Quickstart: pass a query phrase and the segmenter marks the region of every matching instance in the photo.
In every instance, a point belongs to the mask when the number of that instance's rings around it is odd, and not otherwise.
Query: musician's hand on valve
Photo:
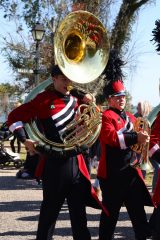
[[[31,154],[29,155],[33,155],[37,153],[38,153],[35,148],[35,145],[38,144],[38,141],[34,141],[30,139],[26,139],[26,141],[24,143],[26,150]]]
[[[92,95],[88,93],[89,94],[85,94],[85,96],[84,96],[82,101],[87,104],[87,103],[91,102],[95,102],[95,97]]]
[[[137,132],[137,138],[138,144],[146,144],[144,143],[149,142],[150,138],[147,132],[144,132],[141,131]]]

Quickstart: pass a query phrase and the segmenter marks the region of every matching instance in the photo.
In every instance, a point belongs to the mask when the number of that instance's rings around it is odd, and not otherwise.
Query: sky
[[[132,47],[134,44],[135,56],[133,58],[137,68],[131,71],[127,70],[127,76],[125,82],[126,88],[132,96],[132,101],[133,105],[137,105],[138,101],[147,101],[153,106],[157,106],[160,102],[159,88],[160,74],[160,55],[156,51],[156,45],[151,40],[153,37],[152,32],[155,27],[155,21],[160,19],[160,0],[157,0],[157,5],[151,5],[141,10],[138,19],[138,23],[135,24],[132,38],[130,46]]]
[[[142,9],[141,10],[137,21],[133,28],[133,33],[131,38],[130,47],[131,49],[134,46],[132,62],[136,67],[131,70],[131,67],[129,66],[125,69],[125,73],[126,77],[125,84],[127,91],[131,94],[132,98],[132,104],[136,106],[139,101],[148,101],[153,107],[158,105],[160,101],[159,89],[160,75],[160,56],[156,51],[156,46],[150,41],[152,38],[152,31],[155,27],[155,21],[160,18],[160,0],[157,0],[157,4],[152,4]],[[8,65],[3,61],[5,61],[2,55],[0,55],[0,64],[1,68],[0,75],[0,83],[8,82],[13,84],[13,73],[9,70]],[[6,23],[4,19],[3,20],[0,15],[0,35],[3,34],[3,35],[7,34],[9,28],[13,32],[12,23]]]

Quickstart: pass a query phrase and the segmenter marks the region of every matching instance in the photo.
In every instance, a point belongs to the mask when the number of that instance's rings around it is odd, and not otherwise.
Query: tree
[[[76,8],[81,8],[91,12],[101,19],[104,25],[108,29],[111,48],[115,48],[124,54],[127,52],[127,44],[131,36],[132,31],[132,27],[137,18],[140,8],[155,1],[152,0],[111,0],[96,0],[92,1],[86,0],[61,1],[55,0],[50,1],[44,0],[34,0],[30,1],[22,0],[13,1],[11,2],[7,0],[0,0],[0,7],[4,12],[4,18],[15,21],[17,25],[17,33],[19,36],[19,40],[15,42],[11,37],[10,41],[4,40],[4,44],[3,53],[5,53],[6,58],[13,70],[17,72],[17,68],[34,69],[34,53],[33,55],[34,43],[32,39],[31,41],[30,33],[26,33],[27,37],[23,36],[25,28],[31,29],[35,22],[39,21],[44,23],[46,31],[44,40],[41,44],[41,56],[44,56],[41,60],[41,66],[45,68],[48,73],[52,64],[54,63],[53,38],[58,24],[64,17],[68,13]],[[33,75],[25,73],[18,73],[16,77],[17,82],[23,80],[26,84],[26,87],[33,85]],[[111,8],[118,4],[119,5],[119,9],[115,18],[112,15]],[[46,79],[47,75],[41,74],[41,80]],[[95,86],[98,86],[96,80],[91,89],[95,89]],[[103,78],[97,79],[102,83],[99,85],[103,86]],[[90,90],[90,85],[85,87]],[[99,86],[99,92],[101,92],[101,88]],[[112,22],[108,21],[112,18]]]
[[[10,101],[10,97],[13,96],[20,101],[21,101],[20,94],[21,96],[21,92],[22,93],[20,88],[18,87],[20,86],[15,85],[13,86],[8,83],[4,84],[2,84],[4,83],[0,84],[0,116],[2,113],[5,114],[7,116],[9,111],[12,107],[13,102],[12,104]]]
[[[129,112],[132,112],[132,106],[131,101],[132,103],[132,97],[128,91],[126,93],[126,103],[125,110]]]
[[[131,0],[133,1],[127,0],[123,0],[122,4],[121,4],[119,12],[116,18],[116,20],[113,26],[111,37],[111,47],[118,49],[120,51],[122,50],[124,45],[129,41],[132,30],[133,23],[136,21],[136,16],[138,16],[139,11],[142,6],[148,3],[154,2],[150,0]]]
[[[10,96],[12,95],[16,92],[18,96],[21,92],[18,86],[16,85],[13,86],[8,83],[3,83],[1,84],[0,85],[0,94],[3,94],[8,93],[9,97]]]

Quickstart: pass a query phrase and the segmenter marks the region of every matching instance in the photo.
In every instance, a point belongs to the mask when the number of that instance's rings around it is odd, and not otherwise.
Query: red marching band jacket
[[[156,118],[151,130],[150,143],[149,152],[149,156],[151,159],[152,160],[153,155],[157,153],[159,150],[160,152],[160,112],[159,112]],[[158,178],[155,189],[153,195],[153,200],[155,204],[159,205],[160,203],[160,170],[159,168],[158,174]],[[157,157],[159,158],[158,162],[160,163],[160,155]]]
[[[64,128],[63,123],[66,121],[72,120],[79,104],[78,99],[71,95],[67,96],[63,96],[63,95],[56,92],[51,91],[47,90],[37,95],[34,99],[27,103],[23,104],[11,112],[8,117],[8,121],[7,121],[10,131],[14,132],[18,129],[23,128],[24,123],[28,123],[32,119],[36,117],[42,121],[44,125],[44,129],[49,136],[59,135],[58,133],[63,132]],[[90,178],[82,153],[77,156],[79,168],[81,172],[90,183]],[[108,215],[109,215],[108,211],[102,204],[99,200],[91,184],[91,194],[93,198],[93,205],[91,202],[91,206],[95,206],[97,208],[101,208]],[[45,158],[39,160],[41,160],[39,165],[37,169],[38,175],[42,172],[45,162]],[[52,130],[52,125],[54,127]]]
[[[100,139],[101,149],[102,153],[100,158],[98,172],[98,177],[104,179],[108,178],[107,177],[107,161],[109,157],[112,162],[112,156],[108,155],[106,149],[106,145],[108,145],[112,148],[118,151],[122,150],[123,149],[127,149],[126,143],[125,140],[125,134],[122,134],[126,131],[127,127],[129,121],[130,122],[130,126],[129,127],[128,132],[133,131],[133,124],[136,118],[131,114],[127,112],[126,111],[127,118],[126,120],[122,119],[119,114],[118,114],[114,111],[110,109],[108,109],[103,112],[102,119],[102,129],[100,135]],[[141,170],[138,168],[136,168],[137,171],[139,176],[142,180],[144,184],[145,189],[148,191],[144,182],[143,176]],[[153,204],[150,196],[149,203]],[[118,164],[119,157],[119,155],[116,160]]]

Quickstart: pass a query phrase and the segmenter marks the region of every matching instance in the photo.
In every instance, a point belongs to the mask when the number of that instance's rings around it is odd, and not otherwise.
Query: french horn
[[[100,21],[91,13],[84,11],[77,11],[71,13],[62,21],[55,34],[54,39],[54,45],[55,59],[59,67],[66,77],[67,76],[72,81],[74,85],[88,83],[93,81],[98,78],[103,71],[107,64],[109,55],[109,40],[106,29],[105,29]],[[38,128],[35,119],[25,126],[25,128],[30,138],[36,141],[39,141],[41,145],[53,150],[60,151],[65,150],[65,151],[74,149],[78,146],[79,147],[85,144],[89,147],[95,142],[99,135],[101,128],[101,114],[100,110],[93,101],[88,104],[83,104],[79,106],[75,119],[68,124],[65,133],[61,137],[62,143],[53,142],[45,138]],[[40,84],[34,89],[33,89],[24,102],[27,102],[34,98],[39,92],[41,92],[53,82],[50,78]]]
[[[150,171],[153,168],[150,163],[148,154],[149,150],[149,142],[144,145],[141,145],[135,144],[132,148],[136,153],[141,154],[142,154],[140,161],[139,161],[133,166],[135,167],[139,166],[142,170],[146,170]],[[160,104],[158,104],[158,105],[154,107],[150,113],[148,115],[146,119],[142,118],[137,118],[137,120],[134,125],[134,129],[137,131],[139,131],[140,124],[145,131],[146,129],[150,136],[150,134],[152,126],[160,110]]]
[[[149,141],[145,142],[147,143],[141,144],[134,144],[131,148],[132,150],[138,154],[139,154],[140,158],[136,163],[137,164],[130,164],[134,167],[138,167],[142,170],[150,171],[152,168],[149,159]],[[134,129],[134,131],[138,132],[139,131],[144,131],[148,133],[149,136],[151,131],[150,122],[149,123],[148,119],[142,117],[138,117],[135,121],[133,125]]]

